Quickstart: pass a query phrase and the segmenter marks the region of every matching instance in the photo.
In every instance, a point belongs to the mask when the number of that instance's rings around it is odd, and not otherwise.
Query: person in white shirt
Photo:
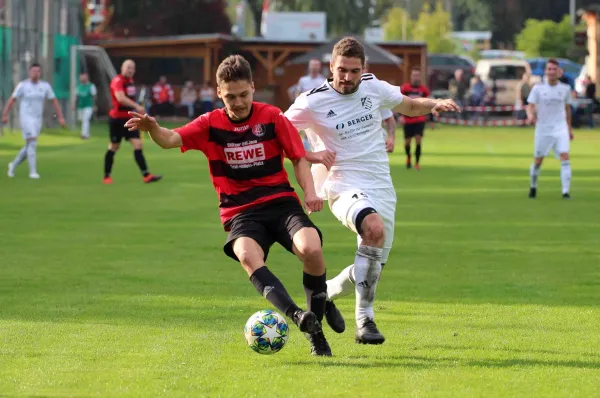
[[[29,176],[32,180],[41,178],[37,172],[36,157],[37,139],[41,131],[43,118],[44,106],[47,99],[53,100],[52,101],[60,126],[65,127],[65,121],[57,99],[51,86],[48,82],[41,80],[41,65],[34,63],[29,67],[29,79],[20,82],[15,89],[4,110],[2,117],[2,122],[7,123],[9,113],[16,100],[19,100],[19,117],[20,125],[25,144],[13,161],[8,164],[8,177],[14,177],[16,167],[27,158],[29,166]]]
[[[296,96],[300,95],[304,92],[311,90],[320,86],[325,82],[325,78],[322,74],[322,63],[317,59],[310,59],[308,67],[308,74],[300,78],[296,86]]]
[[[543,159],[553,150],[556,156],[560,157],[561,165],[560,173],[562,188],[562,197],[570,200],[570,186],[572,174],[569,155],[570,142],[574,137],[571,124],[571,103],[572,99],[570,86],[559,81],[558,61],[551,59],[546,62],[545,75],[545,81],[537,84],[533,87],[527,99],[527,107],[528,123],[535,124],[534,143],[534,160],[530,168],[530,183],[529,198],[537,198],[537,184]]]
[[[426,98],[411,99],[402,95],[399,87],[377,79],[373,74],[364,74],[365,56],[363,45],[354,38],[345,37],[334,46],[330,63],[332,77],[316,88],[299,96],[285,114],[296,128],[306,132],[313,152],[307,153],[307,160],[313,164],[312,171],[317,193],[322,198],[328,200],[331,211],[341,223],[358,235],[358,248],[353,264],[347,267],[337,276],[328,282],[327,321],[334,331],[341,333],[345,328],[344,320],[332,301],[354,290],[356,294],[356,342],[366,344],[382,344],[385,339],[375,325],[373,307],[376,287],[383,264],[387,261],[393,242],[396,199],[396,194],[390,174],[389,161],[383,136],[381,109],[391,109],[396,112],[411,116],[415,116],[444,111],[460,111],[459,107],[451,100],[437,100]]]

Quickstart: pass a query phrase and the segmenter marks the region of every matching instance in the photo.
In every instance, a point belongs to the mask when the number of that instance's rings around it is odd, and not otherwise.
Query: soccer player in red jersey
[[[224,248],[225,254],[240,262],[258,292],[289,317],[310,340],[312,355],[331,356],[331,351],[321,328],[327,293],[325,265],[321,247],[321,233],[304,211],[297,195],[291,185],[283,164],[284,155],[292,161],[296,178],[304,193],[304,203],[309,212],[323,210],[323,201],[315,193],[314,184],[304,147],[298,132],[277,107],[253,101],[254,86],[249,63],[241,55],[232,55],[221,63],[217,71],[217,94],[225,104],[225,108],[206,113],[185,126],[172,130],[159,126],[155,119],[145,114],[131,112],[132,118],[124,125],[131,131],[148,131],[155,142],[163,148],[180,148],[182,152],[193,149],[202,151],[208,159],[212,183],[218,195],[221,220],[228,235]],[[308,310],[304,311],[295,304],[280,281],[265,265],[270,247],[276,242],[297,256],[304,265],[303,283],[306,295]]]
[[[144,108],[135,102],[136,90],[133,79],[135,72],[135,63],[131,60],[127,60],[122,63],[121,73],[112,80],[110,86],[112,101],[113,106],[109,113],[109,120],[110,142],[108,149],[105,155],[103,184],[112,184],[113,182],[111,175],[112,168],[114,161],[114,157],[120,146],[122,139],[130,141],[134,150],[134,157],[136,162],[142,173],[144,183],[150,183],[158,181],[163,177],[155,175],[152,175],[148,170],[145,158],[142,151],[142,142],[140,138],[140,132],[137,130],[129,130],[123,126],[129,118],[129,111],[134,110],[140,112],[144,112]]]
[[[425,127],[426,120],[426,116],[422,116],[412,117],[404,116],[404,133],[406,158],[406,166],[409,170],[412,167],[411,162],[411,142],[413,137],[416,141],[415,158],[415,169],[420,170],[421,145]],[[406,96],[410,98],[426,98],[430,96],[428,88],[421,84],[421,73],[419,69],[412,69],[411,74],[410,83],[406,83],[401,86],[401,92]]]

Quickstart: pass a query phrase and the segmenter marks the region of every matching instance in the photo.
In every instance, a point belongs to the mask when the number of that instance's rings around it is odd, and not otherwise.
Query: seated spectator
[[[188,118],[193,119],[195,115],[195,104],[198,100],[198,94],[196,89],[192,81],[187,81],[184,85],[181,91],[180,96],[180,104],[186,107],[188,111]]]
[[[200,99],[202,110],[202,114],[212,111],[214,108],[215,95],[215,91],[212,87],[210,81],[205,82],[200,90]]]
[[[174,114],[174,92],[171,86],[167,81],[166,76],[161,76],[158,82],[153,86],[152,91],[152,95],[153,103],[151,107],[151,115],[170,116]]]

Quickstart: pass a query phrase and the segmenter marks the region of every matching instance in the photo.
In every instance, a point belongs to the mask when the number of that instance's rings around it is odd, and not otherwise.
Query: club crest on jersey
[[[361,101],[362,106],[366,109],[369,110],[372,108],[372,102],[370,98],[368,97],[364,97],[360,99]]]
[[[261,124],[257,124],[252,127],[252,131],[254,135],[258,137],[262,137],[265,133],[265,127]]]

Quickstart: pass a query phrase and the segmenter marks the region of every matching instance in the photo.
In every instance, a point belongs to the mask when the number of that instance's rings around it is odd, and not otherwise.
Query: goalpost
[[[88,74],[92,83],[96,85],[97,91],[96,105],[97,107],[97,115],[107,115],[112,105],[110,93],[110,83],[117,73],[107,53],[102,47],[87,45],[73,45],[71,49],[70,59],[71,65],[70,92],[70,108],[74,110],[76,102],[76,89],[80,73],[84,72]],[[74,128],[76,123],[74,112],[68,123]]]

